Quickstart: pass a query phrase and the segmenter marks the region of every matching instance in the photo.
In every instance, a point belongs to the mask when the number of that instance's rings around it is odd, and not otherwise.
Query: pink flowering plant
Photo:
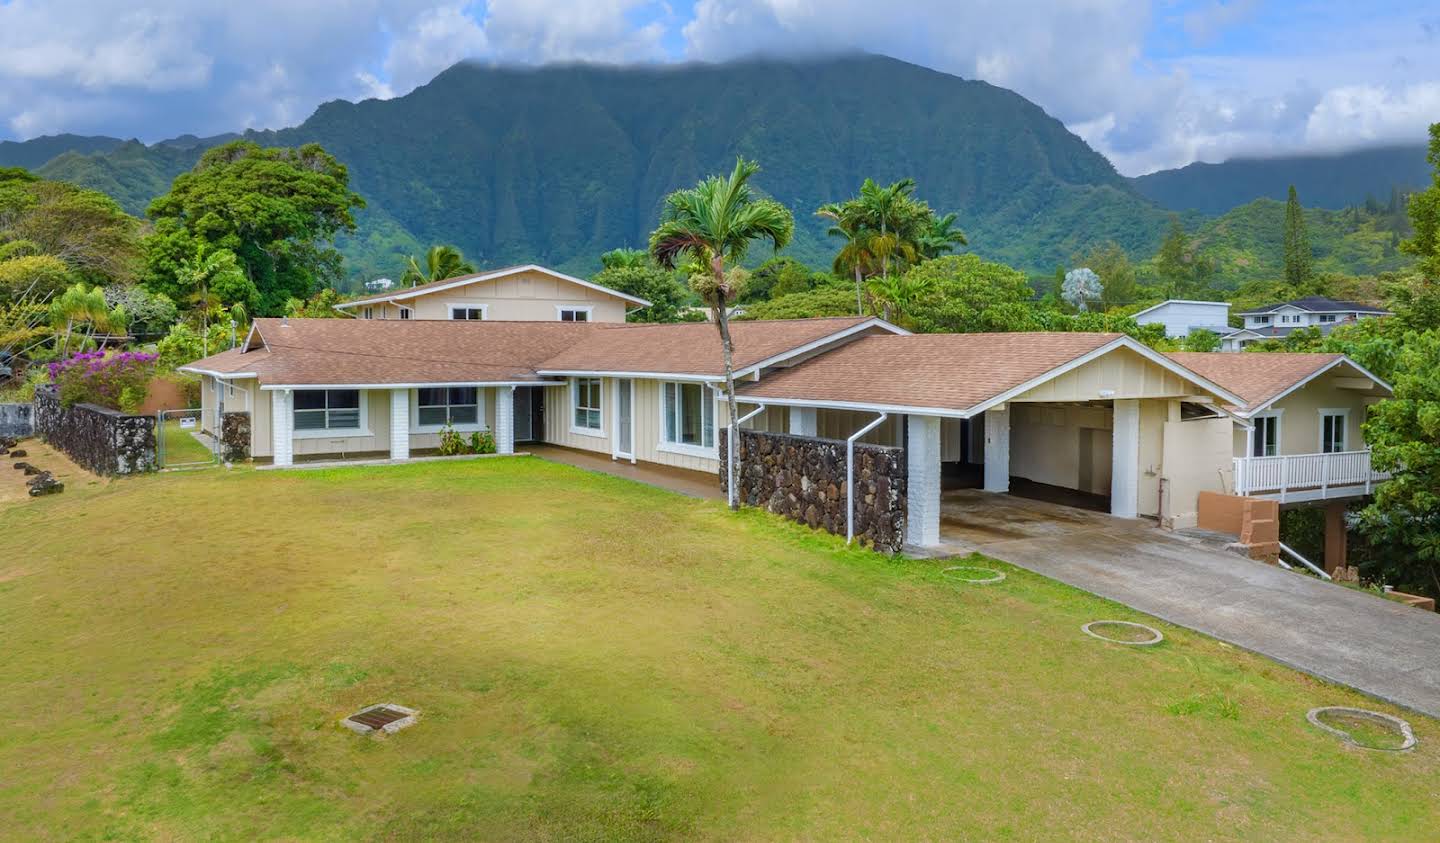
[[[66,359],[48,364],[50,379],[57,387],[61,404],[67,408],[79,403],[90,403],[131,413],[136,412],[146,397],[149,382],[154,373],[157,355],[131,351],[107,352],[97,350],[78,353]]]

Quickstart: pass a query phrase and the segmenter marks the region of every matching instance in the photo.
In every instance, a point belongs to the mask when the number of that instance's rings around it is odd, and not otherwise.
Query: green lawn
[[[1144,619],[1132,612],[997,562],[1010,576],[1000,585],[964,586],[940,576],[944,563],[885,559],[752,510],[735,517],[721,506],[529,458],[293,472],[194,472],[127,480],[0,508],[0,620],[8,636],[0,655],[0,815],[6,839],[809,839],[1433,839],[1440,824],[1440,725],[1410,714],[1421,745],[1406,755],[1356,749],[1306,724],[1305,711],[1320,704],[1383,706],[1184,630],[1163,626],[1168,642],[1150,650],[1100,643],[1078,629],[1093,618]],[[420,724],[382,740],[353,735],[336,720],[376,701],[421,708]]]
[[[193,432],[181,428],[179,417],[165,422],[160,431],[160,435],[164,437],[164,465],[170,466],[214,461],[214,454],[191,433]]]

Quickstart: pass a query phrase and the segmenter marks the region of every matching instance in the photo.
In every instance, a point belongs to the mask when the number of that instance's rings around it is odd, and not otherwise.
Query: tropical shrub
[[[61,404],[67,408],[79,403],[88,403],[132,413],[143,402],[148,390],[148,384],[155,371],[156,355],[131,351],[119,352],[90,351],[78,353],[66,359],[50,363],[48,367],[49,380],[57,386]]]
[[[462,436],[448,424],[439,432],[439,439],[438,454],[442,456],[452,456],[464,454],[468,449],[467,444]]]
[[[497,452],[497,446],[494,434],[488,431],[476,431],[472,433],[469,442],[470,449],[473,453],[480,454],[493,454]]]
[[[198,332],[185,323],[176,323],[170,327],[169,333],[157,343],[158,365],[162,371],[171,371],[179,367],[204,357],[202,340]]]

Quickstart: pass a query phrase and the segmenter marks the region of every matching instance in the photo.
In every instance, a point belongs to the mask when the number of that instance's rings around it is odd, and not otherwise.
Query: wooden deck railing
[[[1278,495],[1283,503],[1291,493],[1304,492],[1307,498],[1328,497],[1332,494],[1355,494],[1358,488],[1368,495],[1375,483],[1388,479],[1389,474],[1371,469],[1370,450],[1259,457],[1240,457],[1234,459],[1234,479],[1237,495]]]

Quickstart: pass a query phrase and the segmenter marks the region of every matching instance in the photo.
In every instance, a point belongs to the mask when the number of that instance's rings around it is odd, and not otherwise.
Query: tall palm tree
[[[913,179],[903,179],[883,188],[868,177],[863,184],[857,201],[867,225],[875,234],[873,248],[881,261],[881,275],[887,282],[892,258],[902,267],[920,261],[918,245],[919,238],[931,213],[927,205],[916,200],[912,196],[915,186]]]
[[[728,306],[737,296],[745,274],[728,268],[726,263],[739,264],[754,241],[769,241],[777,252],[790,242],[795,225],[790,211],[774,200],[756,197],[747,182],[760,169],[757,163],[739,157],[730,177],[710,176],[691,188],[675,191],[666,197],[659,226],[650,236],[649,251],[659,265],[670,270],[680,265],[691,267],[691,286],[713,310],[721,340],[728,416],[728,462],[733,465],[738,443],[737,409],[733,373],[733,344],[730,332]],[[732,481],[729,486],[730,507],[738,510],[738,497]]]
[[[456,247],[445,245],[437,245],[430,248],[426,255],[426,265],[423,270],[413,256],[408,258],[409,265],[402,277],[402,286],[411,287],[474,273],[476,268],[466,261],[460,251]]]
[[[943,216],[932,216],[919,236],[918,245],[921,256],[927,260],[935,258],[952,251],[958,246],[969,245],[964,232],[954,226],[957,217],[957,213],[950,213]]]
[[[856,316],[863,315],[863,280],[874,273],[874,268],[878,263],[878,256],[874,253],[872,233],[865,225],[858,206],[853,200],[845,203],[828,203],[820,207],[815,213],[836,222],[826,232],[831,236],[843,237],[846,241],[837,254],[832,265],[833,271],[838,275],[852,274],[855,281],[856,303]]]
[[[82,282],[71,286],[50,302],[49,315],[51,323],[57,330],[62,323],[64,327],[64,335],[59,349],[62,356],[68,354],[70,342],[76,323],[104,326],[108,323],[110,311],[105,301],[102,289],[98,287],[90,288]]]

